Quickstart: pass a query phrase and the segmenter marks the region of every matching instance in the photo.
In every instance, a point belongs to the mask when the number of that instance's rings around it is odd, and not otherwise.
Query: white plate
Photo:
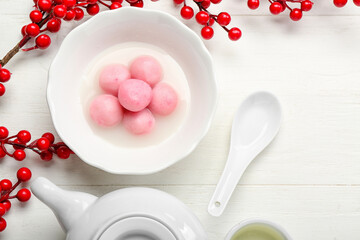
[[[49,73],[47,96],[49,106],[54,125],[62,140],[86,163],[112,173],[121,174],[149,174],[163,170],[191,153],[205,135],[208,130],[214,115],[217,96],[217,89],[214,77],[211,56],[198,36],[174,17],[168,14],[158,11],[126,7],[118,10],[103,12],[92,18],[72,31],[64,40],[50,68]],[[128,148],[114,145],[93,133],[84,115],[80,96],[81,80],[87,66],[98,54],[115,45],[133,41],[149,43],[161,48],[174,58],[182,68],[187,78],[191,99],[188,116],[178,131],[159,144],[152,146],[140,148]]]

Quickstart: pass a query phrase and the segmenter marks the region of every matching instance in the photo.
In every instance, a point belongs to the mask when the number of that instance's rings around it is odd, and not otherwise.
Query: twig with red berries
[[[19,131],[17,135],[9,136],[9,132],[6,127],[0,126],[0,159],[8,155],[18,161],[23,161],[26,157],[25,149],[28,149],[40,155],[40,158],[45,161],[50,161],[55,153],[59,158],[64,159],[69,158],[71,154],[75,154],[62,142],[54,143],[55,138],[53,134],[48,132],[43,134],[41,138],[35,140],[29,143],[31,139],[31,135],[29,131],[25,130]],[[11,146],[15,149],[11,153],[6,146]]]
[[[299,21],[302,17],[304,12],[310,11],[312,8],[313,4],[314,3],[309,0],[267,0],[271,3],[269,9],[272,14],[277,15],[283,12],[287,9],[290,11],[289,17],[294,21]],[[254,10],[258,8],[260,4],[260,0],[248,0],[247,4],[250,9]],[[334,5],[337,7],[343,7],[347,4],[348,0],[333,0]],[[356,6],[360,6],[360,0],[353,0],[353,2]],[[290,6],[293,5],[296,4],[301,7],[294,8]]]
[[[4,231],[7,225],[7,224],[6,220],[2,217],[10,210],[12,204],[11,204],[10,200],[15,198],[19,200],[20,202],[24,202],[28,201],[31,197],[31,193],[27,188],[23,188],[19,190],[16,194],[17,195],[11,195],[11,194],[22,182],[26,182],[30,180],[32,175],[31,171],[27,168],[23,167],[24,168],[20,168],[17,172],[17,182],[13,185],[11,181],[8,179],[2,179],[0,182],[0,232]]]
[[[197,6],[199,10],[195,16],[197,23],[204,26],[201,31],[201,35],[204,39],[208,40],[212,38],[214,34],[214,31],[212,27],[215,22],[221,26],[228,34],[229,39],[234,41],[239,40],[242,34],[240,29],[236,27],[230,29],[227,27],[231,21],[231,16],[226,12],[221,12],[216,15],[212,14],[207,10],[211,4],[217,4],[221,2],[221,0],[192,0]],[[183,18],[188,20],[194,17],[194,9],[186,4],[186,0],[173,0],[175,4],[183,4],[180,13]]]
[[[290,13],[289,15],[291,20],[295,21],[299,21],[302,17],[304,12],[310,11],[312,8],[313,4],[314,3],[309,0],[269,0],[270,4],[270,5],[269,9],[272,14],[277,15],[283,12],[287,9],[291,12]],[[248,7],[253,10],[257,9],[260,5],[260,1],[258,0],[248,0]],[[294,4],[300,6],[296,8],[290,6]]]

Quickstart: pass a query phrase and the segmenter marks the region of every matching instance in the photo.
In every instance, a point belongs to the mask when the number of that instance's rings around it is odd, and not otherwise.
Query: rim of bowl
[[[225,238],[225,240],[230,240],[236,232],[245,227],[249,225],[256,224],[261,224],[266,225],[276,230],[285,237],[286,240],[292,240],[292,239],[288,233],[283,227],[278,224],[268,220],[264,219],[263,219],[251,218],[253,219],[248,219],[241,222],[232,227],[232,228],[228,233]]]
[[[195,149],[208,132],[213,121],[217,107],[218,99],[218,83],[216,79],[213,66],[212,57],[210,53],[203,42],[197,34],[177,18],[165,12],[158,10],[129,7],[124,7],[114,10],[101,12],[87,20],[72,30],[66,35],[50,65],[48,73],[47,90],[46,98],[54,128],[61,139],[82,161],[94,167],[113,174],[132,175],[144,175],[157,173],[171,166],[190,155]],[[90,25],[107,15],[114,15],[121,11],[126,12],[142,12],[146,14],[155,14],[162,15],[172,21],[172,24],[176,24],[183,32],[183,34],[187,34],[192,39],[193,43],[202,55],[204,60],[211,70],[211,75],[213,76],[211,79],[214,86],[214,104],[212,111],[204,129],[193,142],[193,144],[181,155],[177,158],[175,158],[162,166],[149,170],[144,170],[135,172],[133,171],[117,171],[104,167],[100,164],[89,161],[85,158],[77,150],[65,135],[64,136],[59,127],[59,123],[56,118],[55,107],[51,100],[50,87],[51,83],[50,78],[60,54],[64,54],[64,49],[66,50],[69,41],[72,37],[80,32],[89,25]]]

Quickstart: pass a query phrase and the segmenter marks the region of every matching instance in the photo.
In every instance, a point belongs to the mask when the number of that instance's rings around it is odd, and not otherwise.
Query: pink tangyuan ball
[[[169,84],[161,82],[156,85],[153,89],[153,96],[148,108],[154,113],[160,115],[165,116],[171,114],[175,109],[178,103],[178,96],[176,92]]]
[[[142,110],[148,106],[152,98],[152,90],[150,86],[145,82],[137,79],[129,79],[121,82],[120,81],[118,92],[118,98],[121,105],[126,109],[133,112],[137,112]]]
[[[126,111],[124,114],[123,124],[126,129],[133,134],[138,135],[146,134],[151,132],[153,129],[155,125],[155,119],[152,113],[147,109],[143,109],[142,111],[138,112],[134,112]]]
[[[106,66],[101,72],[99,80],[99,84],[102,89],[107,93],[117,96],[118,92],[119,84],[122,81],[130,78],[130,73],[126,66],[125,66],[121,64],[113,64]]]
[[[104,94],[96,97],[92,102],[90,106],[90,115],[94,122],[100,126],[109,127],[113,126],[121,122],[121,121],[123,117],[123,109],[118,100],[119,99],[114,96],[109,94]]]
[[[142,80],[146,82],[151,86],[153,86],[157,83],[162,80],[163,72],[162,68],[160,64],[154,57],[148,56],[140,56],[133,61],[130,66],[130,71],[132,79],[133,78]]]

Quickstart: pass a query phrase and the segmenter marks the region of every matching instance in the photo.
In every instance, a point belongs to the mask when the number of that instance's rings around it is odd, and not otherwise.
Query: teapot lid
[[[119,220],[107,228],[100,236],[97,240],[115,240],[119,239],[124,240],[155,240],[153,239],[162,240],[176,240],[176,238],[169,228],[160,222],[154,219],[146,217],[138,217],[134,216]]]

